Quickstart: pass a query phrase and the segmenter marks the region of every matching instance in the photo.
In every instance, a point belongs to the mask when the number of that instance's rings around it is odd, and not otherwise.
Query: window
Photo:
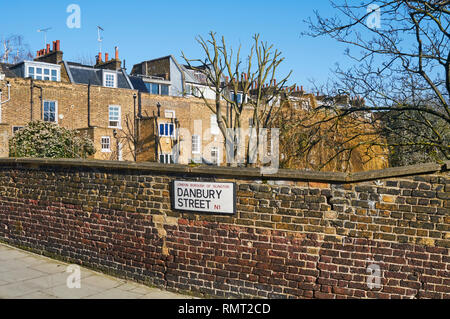
[[[165,116],[166,118],[170,118],[175,119],[175,113],[176,115],[175,111],[171,110],[166,110],[165,112]]]
[[[49,81],[50,79],[50,70],[48,69],[44,69],[44,80]]]
[[[25,77],[30,77],[36,80],[41,80],[52,81],[56,82],[59,81],[59,70],[51,67],[37,66],[29,66],[25,68]]]
[[[51,80],[53,81],[57,81],[58,79],[58,74],[57,70],[51,70]]]
[[[253,118],[249,118],[249,128],[253,128],[254,124],[254,119]]]
[[[218,147],[212,147],[211,150],[211,161],[213,165],[218,165],[219,163],[219,151]]]
[[[163,123],[159,125],[159,135],[162,137],[173,137],[174,135],[174,124],[170,123]]]
[[[237,103],[241,103],[242,101],[242,95],[243,94],[239,93],[237,95]],[[235,98],[236,96],[234,92],[231,92],[231,100],[234,101],[235,101]]]
[[[34,79],[38,80],[42,80],[42,68],[38,67],[36,69],[36,78]]]
[[[169,95],[169,86],[167,85],[155,83],[145,83],[147,89],[150,94],[159,95]]]
[[[173,157],[171,154],[160,154],[159,158],[159,162],[161,163],[168,164],[174,164]]]
[[[13,126],[12,129],[13,134],[14,134],[16,133],[22,129],[23,129],[23,126]]]
[[[161,85],[161,95],[163,95],[168,96],[169,94],[169,86],[167,85]]]
[[[121,107],[119,106],[109,106],[109,127],[112,128],[120,128],[121,126]]]
[[[211,134],[214,135],[219,135],[219,127],[217,121],[217,117],[216,115],[212,115],[211,118]]]
[[[101,152],[111,152],[111,140],[109,136],[106,136],[101,138]]]
[[[107,87],[115,88],[117,86],[116,83],[116,74],[112,73],[104,73],[104,86]]]
[[[200,136],[197,135],[193,135],[192,138],[192,153],[195,154],[200,154],[201,152],[201,143]]]
[[[57,102],[55,101],[44,101],[43,112],[43,120],[47,122],[57,122]]]

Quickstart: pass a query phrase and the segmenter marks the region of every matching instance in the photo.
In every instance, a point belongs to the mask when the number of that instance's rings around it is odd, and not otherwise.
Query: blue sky
[[[172,54],[181,62],[181,49],[189,57],[196,58],[203,55],[201,49],[195,41],[197,35],[207,36],[208,32],[212,30],[225,37],[226,41],[235,47],[242,43],[244,50],[248,48],[253,34],[260,33],[262,39],[272,44],[283,53],[285,60],[280,68],[280,75],[284,75],[293,70],[290,82],[310,88],[309,78],[324,82],[331,74],[330,70],[336,62],[345,63],[344,46],[330,39],[301,38],[299,34],[307,28],[303,20],[312,15],[315,8],[326,15],[333,15],[328,1],[293,0],[277,1],[206,1],[202,0],[190,1],[178,1],[130,0],[124,1],[106,0],[73,0],[69,1],[43,0],[38,1],[22,0],[7,1],[1,0],[2,17],[0,23],[0,36],[7,36],[11,34],[20,34],[24,36],[33,53],[44,47],[44,36],[36,29],[47,27],[52,27],[48,34],[47,42],[60,39],[65,60],[75,60],[80,57],[87,56],[93,57],[98,53],[97,24],[105,28],[103,50],[113,56],[115,45],[119,46],[120,58],[126,60],[128,72],[134,64],[146,60]],[[81,9],[81,29],[70,29],[65,25],[69,14],[65,11],[70,4],[78,4]]]

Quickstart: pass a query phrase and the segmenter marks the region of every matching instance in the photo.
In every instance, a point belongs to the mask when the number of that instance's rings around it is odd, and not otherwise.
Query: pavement
[[[192,297],[169,292],[109,276],[81,267],[73,266],[6,245],[0,243],[0,299],[191,299]],[[77,274],[81,275],[78,282]]]

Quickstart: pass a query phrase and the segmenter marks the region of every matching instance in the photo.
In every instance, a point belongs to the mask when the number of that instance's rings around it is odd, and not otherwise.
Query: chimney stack
[[[35,59],[33,60],[37,61],[54,64],[58,64],[62,62],[63,60],[63,52],[60,51],[60,41],[58,40],[52,42],[53,46],[53,48],[52,48],[50,43],[46,44],[45,43],[45,48],[41,49],[42,50],[37,51],[37,55]]]

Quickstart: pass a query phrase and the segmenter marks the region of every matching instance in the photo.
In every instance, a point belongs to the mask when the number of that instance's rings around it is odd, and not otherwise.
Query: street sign
[[[172,189],[172,206],[174,210],[186,211],[202,213],[221,214],[235,214],[236,210],[236,196],[235,183],[217,183],[205,182],[183,181],[174,181]]]

